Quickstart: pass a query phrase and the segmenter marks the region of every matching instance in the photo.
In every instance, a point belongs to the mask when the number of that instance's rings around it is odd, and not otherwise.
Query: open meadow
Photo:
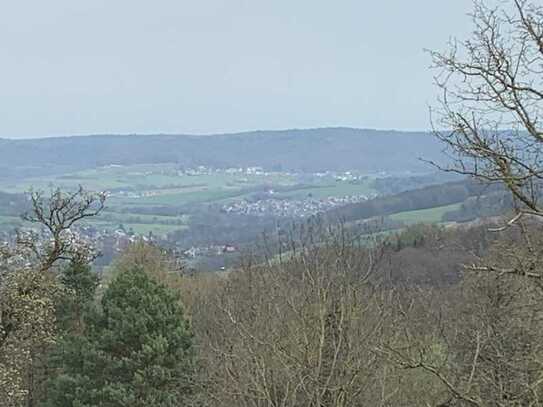
[[[173,164],[143,164],[141,165],[111,165],[70,173],[28,178],[18,182],[8,181],[0,182],[0,191],[12,193],[23,193],[31,190],[47,192],[58,187],[64,190],[73,190],[80,185],[90,191],[106,191],[108,196],[106,209],[100,216],[92,220],[92,224],[101,228],[112,230],[120,227],[138,234],[147,234],[151,232],[158,235],[163,235],[189,227],[190,221],[189,213],[209,205],[218,205],[243,200],[254,200],[259,194],[272,193],[274,199],[288,200],[323,199],[334,197],[369,195],[374,194],[373,178],[367,177],[354,181],[340,180],[331,175],[317,177],[283,172],[266,172],[258,168],[217,170],[201,167],[194,169],[185,169]],[[10,216],[0,218],[0,228],[11,228],[22,225],[20,218]]]

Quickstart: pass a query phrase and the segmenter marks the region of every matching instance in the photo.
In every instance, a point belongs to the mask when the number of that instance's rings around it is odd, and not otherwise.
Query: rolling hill
[[[383,171],[392,172],[425,171],[430,168],[418,159],[442,160],[442,145],[428,133],[416,132],[384,131],[346,128],[322,128],[301,130],[263,131],[203,136],[185,135],[99,135],[17,140],[0,139],[0,177],[16,179],[30,176],[56,174],[114,164],[126,165],[154,163],[175,163],[186,168],[202,165],[220,168],[258,166],[273,170],[308,171],[312,172],[325,170],[342,171],[353,169],[370,172]]]

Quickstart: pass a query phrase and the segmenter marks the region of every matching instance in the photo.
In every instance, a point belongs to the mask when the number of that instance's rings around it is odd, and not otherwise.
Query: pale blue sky
[[[471,8],[471,0],[165,0],[0,0],[0,137],[32,137],[100,133],[204,133],[329,126],[347,126],[371,128],[424,129],[428,127],[428,105],[435,97],[429,58],[422,48],[442,49],[451,35],[464,36],[471,29],[466,14]]]

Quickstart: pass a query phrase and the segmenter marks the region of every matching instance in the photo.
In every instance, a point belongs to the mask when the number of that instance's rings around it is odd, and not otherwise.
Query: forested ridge
[[[303,130],[261,131],[235,134],[202,136],[184,135],[104,135],[21,140],[0,139],[0,168],[4,177],[28,176],[60,173],[114,164],[121,165],[156,163],[177,163],[181,166],[192,167],[202,165],[220,168],[260,166],[268,170],[303,171],[307,172],[330,170],[392,171],[428,171],[428,166],[417,159],[421,157],[437,160],[441,158],[441,145],[427,133],[403,132],[340,128],[324,128]]]

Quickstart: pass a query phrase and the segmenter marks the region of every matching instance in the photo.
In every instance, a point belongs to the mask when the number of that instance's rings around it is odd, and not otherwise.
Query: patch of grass
[[[110,222],[125,223],[155,224],[176,224],[174,225],[185,224],[189,221],[188,216],[169,216],[149,214],[129,213],[124,212],[122,213],[118,212],[104,211],[99,215],[98,219]]]
[[[329,197],[339,197],[357,195],[368,195],[374,192],[373,185],[373,181],[368,180],[360,183],[351,183],[342,181],[331,184],[317,185],[313,187],[306,187],[286,192],[281,192],[277,194],[278,197],[296,199],[305,199],[309,197],[312,197],[316,199],[321,199]]]
[[[179,230],[188,229],[187,225],[169,224],[143,223],[116,222],[106,221],[99,218],[94,219],[89,219],[84,222],[101,230],[106,230],[113,231],[118,229],[120,223],[121,223],[126,231],[132,230],[135,233],[143,235],[147,235],[151,232],[156,235],[163,236],[171,232]]]
[[[133,203],[169,205],[179,205],[212,202],[234,197],[244,194],[242,190],[214,189],[205,190],[192,192],[186,192],[153,196],[131,201]]]
[[[400,212],[392,215],[389,217],[393,220],[400,221],[407,224],[422,223],[438,223],[442,221],[443,216],[445,213],[459,209],[462,203],[457,203],[449,205],[419,210]]]
[[[166,235],[174,231],[186,229],[188,228],[188,226],[180,225],[174,225],[152,224],[134,224],[128,223],[124,225],[126,230],[132,229],[132,231],[138,234],[145,235],[149,234],[151,232],[156,235]]]

